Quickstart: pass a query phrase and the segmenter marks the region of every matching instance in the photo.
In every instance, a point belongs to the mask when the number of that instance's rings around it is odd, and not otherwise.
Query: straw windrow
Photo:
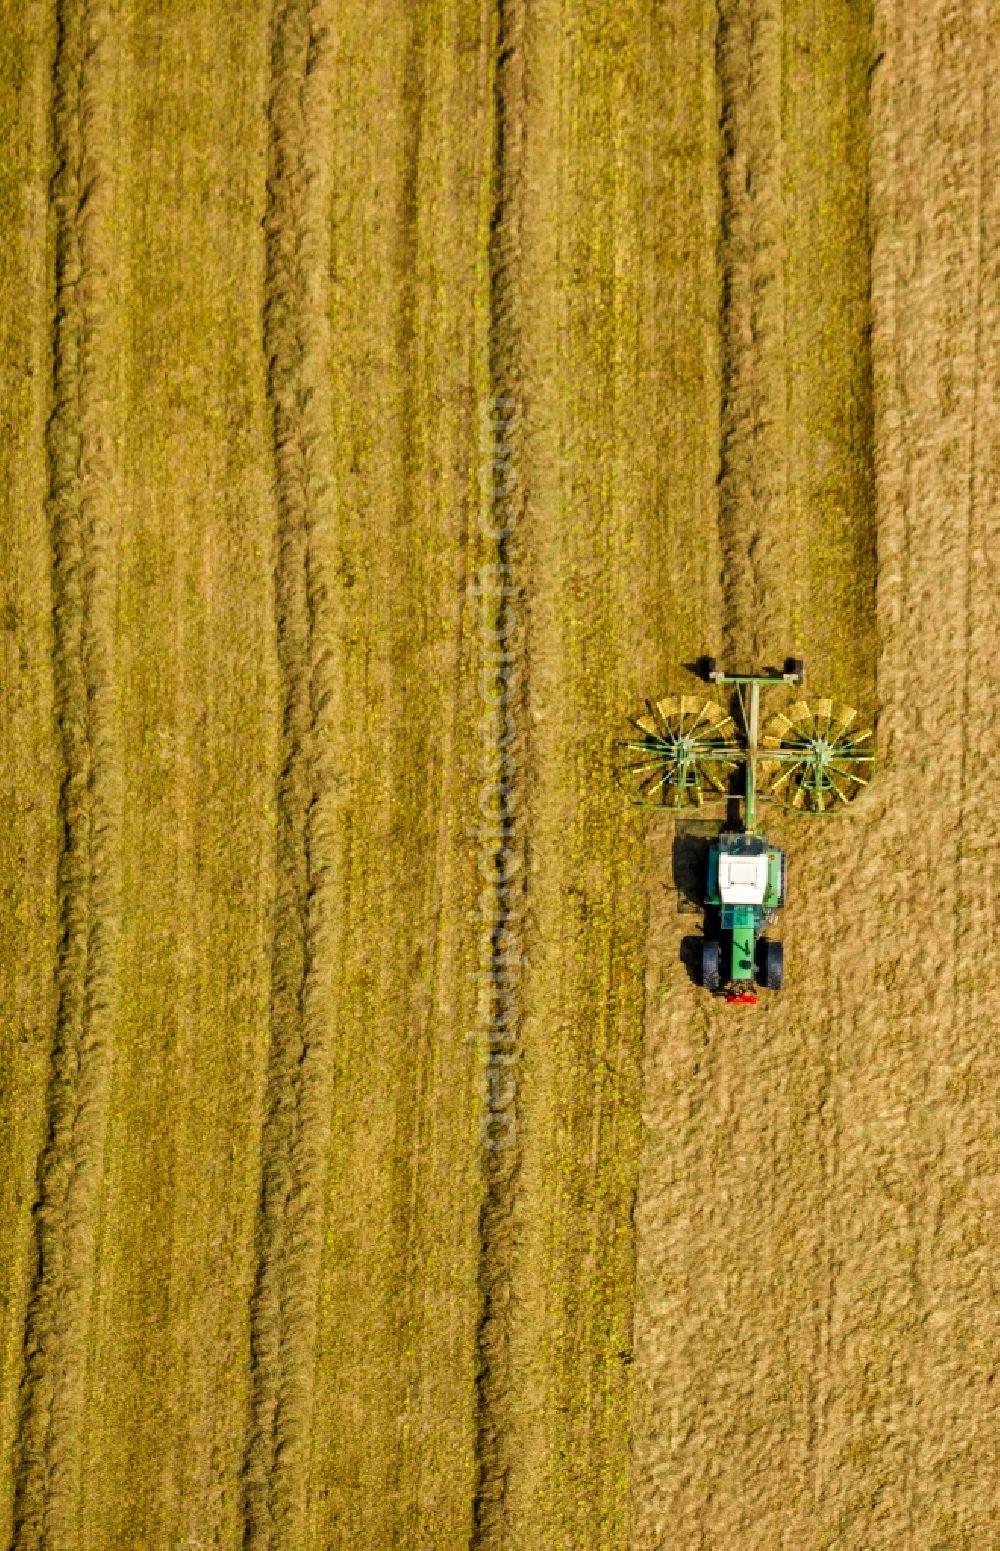
[[[329,603],[335,505],[327,445],[329,427],[327,249],[330,18],[325,4],[282,0],[272,15],[270,122],[264,332],[274,444],[277,518],[275,597],[278,649],[284,697],[281,775],[278,788],[277,884],[272,945],[271,1040],[263,1134],[258,1263],[251,1314],[252,1416],[244,1473],[247,1547],[304,1545],[316,1356],[316,1338],[334,1034],[330,1013],[335,852],[331,813],[335,787],[329,764],[340,688]]]
[[[60,803],[58,1007],[47,1101],[47,1134],[39,1162],[36,1213],[37,1263],[26,1320],[20,1430],[15,1475],[14,1544],[18,1551],[77,1546],[97,1222],[103,1172],[116,1000],[121,871],[121,760],[115,720],[115,647],[116,547],[108,421],[107,284],[111,171],[109,9],[103,4],[66,0],[58,8],[52,111],[55,168],[50,211],[55,252],[52,405],[47,434],[54,613],[54,698],[63,762]]]

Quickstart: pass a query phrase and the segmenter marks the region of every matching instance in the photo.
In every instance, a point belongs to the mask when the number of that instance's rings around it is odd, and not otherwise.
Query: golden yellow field
[[[229,0],[0,0],[0,1546],[33,1551],[992,1551],[1000,1518],[997,1279],[1000,1244],[1000,1062],[992,969],[997,921],[996,516],[1000,477],[1000,18],[994,0]],[[804,657],[809,690],[855,704],[878,725],[879,779],[858,805],[827,823],[779,813],[767,830],[789,853],[785,989],[748,1008],[713,1000],[688,974],[696,917],[677,908],[675,819],[631,806],[616,777],[614,745],[645,698],[691,689],[690,665],[707,651],[738,667]]]

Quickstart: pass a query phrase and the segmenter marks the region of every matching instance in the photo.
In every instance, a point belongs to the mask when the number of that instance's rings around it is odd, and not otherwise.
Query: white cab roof
[[[768,881],[768,856],[766,852],[759,855],[729,854],[722,850],[719,857],[719,889],[721,898],[724,904],[758,905],[763,903]]]

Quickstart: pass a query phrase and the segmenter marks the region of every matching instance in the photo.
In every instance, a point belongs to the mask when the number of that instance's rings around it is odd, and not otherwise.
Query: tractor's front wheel
[[[760,980],[767,990],[781,990],[783,979],[783,943],[762,938],[758,945],[758,956]]]
[[[707,940],[702,943],[701,956],[701,973],[702,985],[707,989],[714,992],[720,988],[721,982],[721,945],[715,941]]]

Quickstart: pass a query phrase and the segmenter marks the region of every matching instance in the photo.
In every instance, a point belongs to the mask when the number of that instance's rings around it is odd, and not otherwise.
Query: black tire
[[[783,943],[763,938],[758,943],[758,958],[760,982],[766,989],[776,991],[781,989],[783,981]]]
[[[718,660],[713,657],[706,657],[704,660],[704,672],[706,680],[713,681],[718,671]]]
[[[790,658],[786,660],[785,671],[786,675],[794,675],[796,681],[800,684],[804,682],[805,672],[805,665],[803,659]]]
[[[702,985],[707,989],[714,992],[720,988],[721,982],[721,946],[717,941],[706,940],[702,942],[701,957],[701,973]]]

